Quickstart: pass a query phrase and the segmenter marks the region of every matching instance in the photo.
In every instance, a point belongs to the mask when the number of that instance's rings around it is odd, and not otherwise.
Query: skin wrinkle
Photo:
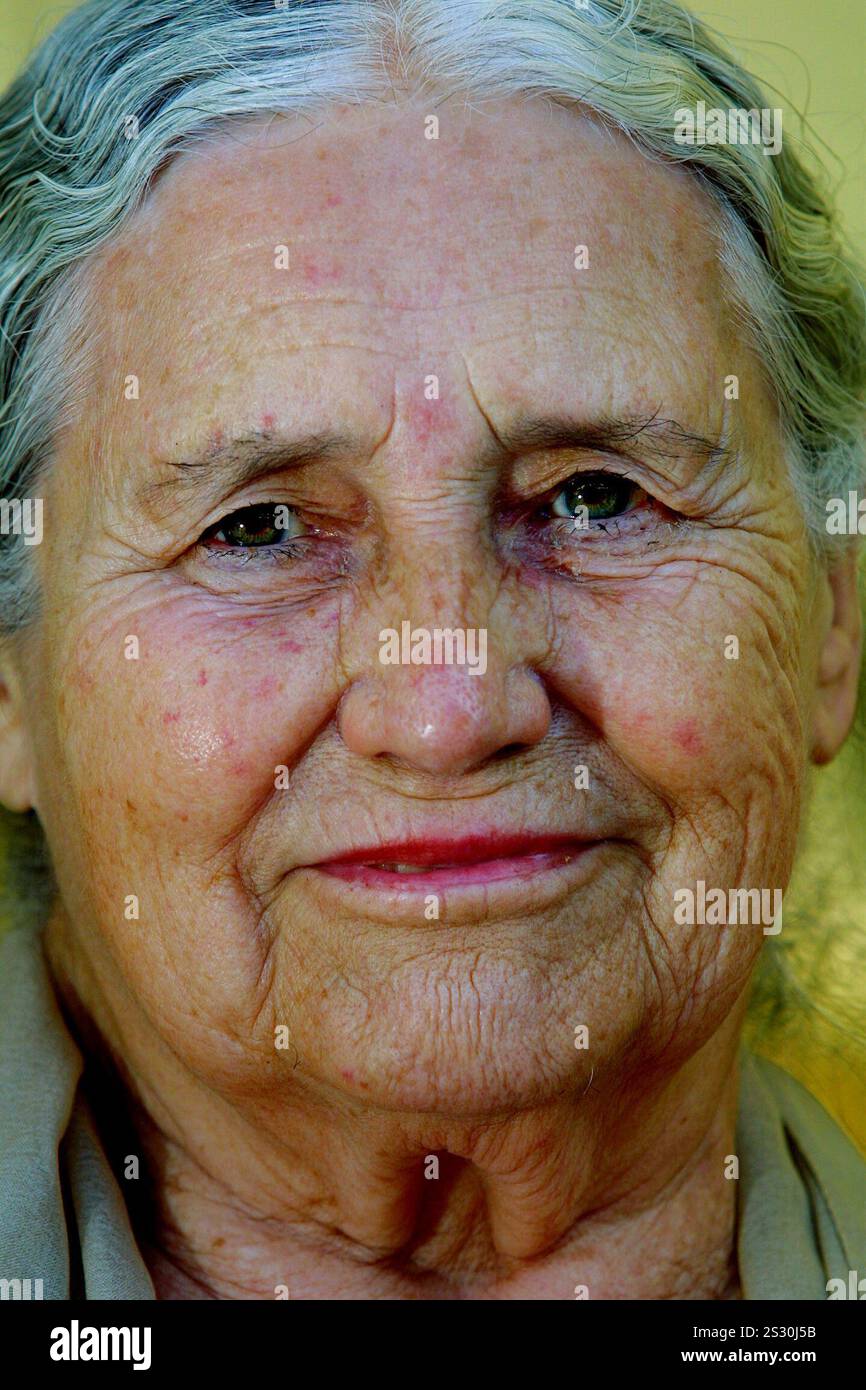
[[[46,623],[20,646],[36,796],[62,887],[46,938],[60,987],[92,1018],[127,1078],[155,1200],[147,1254],[160,1293],[265,1298],[286,1281],[294,1297],[571,1298],[579,1281],[596,1297],[720,1297],[729,1291],[735,1194],[720,1161],[733,1150],[737,1040],[760,928],[676,927],[672,892],[693,882],[785,885],[796,843],[805,730],[819,717],[825,746],[845,735],[844,700],[818,702],[814,675],[832,617],[820,569],[806,565],[802,524],[757,367],[725,321],[708,205],[691,181],[564,111],[541,115],[532,102],[492,112],[484,135],[501,137],[482,161],[471,126],[455,114],[447,148],[417,150],[415,111],[382,111],[373,137],[360,112],[338,112],[281,156],[262,131],[200,149],[172,165],[118,242],[126,261],[97,260],[93,306],[102,342],[85,418],[64,439],[45,504],[67,524],[36,556],[48,601]],[[629,474],[689,523],[664,529],[649,510],[638,531],[553,545],[511,510],[505,482],[534,498],[551,476],[549,455],[486,462],[483,449],[518,417],[568,411],[586,421],[657,414],[713,447],[644,450]],[[493,826],[525,831],[586,826],[608,841],[568,884],[540,875],[518,905],[494,885],[443,894],[441,919],[427,923],[405,894],[387,909],[308,865],[357,846]],[[154,521],[133,503],[155,460],[175,459],[201,440],[253,435],[267,419],[276,437],[326,426],[364,438],[373,450],[251,484],[213,504],[183,494]],[[334,539],[278,564],[206,565],[193,541],[230,511],[269,499],[333,520]],[[401,623],[487,628],[491,664],[483,680],[454,668],[382,667],[378,632]],[[576,226],[591,248],[591,270],[569,274]],[[143,922],[119,922],[118,903],[139,891]],[[125,402],[118,385],[131,370],[141,378],[141,401]],[[440,1185],[423,1178],[425,1154],[443,1154]],[[736,413],[721,389],[730,370],[741,378]],[[724,632],[740,635],[741,661],[723,659]],[[334,247],[352,209],[352,257]],[[140,636],[142,660],[122,661],[127,633]],[[273,268],[272,246],[292,247],[289,272]],[[88,698],[59,702],[73,672]],[[592,771],[589,794],[571,782],[578,761]],[[428,373],[440,377],[440,401],[422,399]],[[291,1047],[273,1048],[275,1024],[287,1024]],[[289,767],[289,792],[274,788],[274,766]],[[589,1051],[573,1046],[578,1023],[590,1029]]]

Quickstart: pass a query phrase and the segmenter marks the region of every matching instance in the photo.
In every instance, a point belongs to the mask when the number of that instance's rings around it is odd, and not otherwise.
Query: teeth
[[[372,865],[371,867],[382,870],[404,874],[426,873],[432,868],[439,866],[404,864],[391,864],[381,863]]]

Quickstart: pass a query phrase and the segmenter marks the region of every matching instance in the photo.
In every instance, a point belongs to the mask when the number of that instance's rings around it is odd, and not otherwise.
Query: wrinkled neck
[[[189,1298],[685,1299],[735,1297],[734,1235],[737,1185],[733,1173],[739,1008],[696,1054],[676,1067],[666,1058],[652,1066],[638,1047],[629,1063],[618,1058],[596,1068],[590,1087],[512,1113],[460,1116],[389,1112],[360,1102],[297,1072],[277,1083],[221,1094],[189,1072],[137,1008],[112,997],[79,952],[64,950],[60,936],[48,956],[76,1035],[89,1059],[92,1105],[110,1156],[140,1154],[141,1188],[126,1194],[134,1228],[161,1296]]]

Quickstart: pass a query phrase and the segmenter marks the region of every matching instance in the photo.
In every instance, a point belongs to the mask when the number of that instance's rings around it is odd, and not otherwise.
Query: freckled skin
[[[303,1297],[333,1281],[341,1296],[452,1296],[456,1274],[466,1295],[570,1298],[578,1271],[597,1296],[672,1297],[663,1248],[709,1298],[726,1285],[734,1209],[720,1159],[733,1143],[735,1056],[745,988],[763,936],[674,925],[673,893],[690,884],[785,886],[791,869],[812,741],[819,656],[828,621],[827,587],[811,563],[758,367],[727,326],[703,197],[688,179],[564,111],[524,102],[475,117],[450,108],[440,142],[423,141],[418,109],[341,111],[294,142],[278,126],[215,142],[174,163],[98,268],[99,357],[81,420],[66,433],[46,489],[46,515],[65,518],[38,550],[47,616],[20,649],[35,802],[49,837],[61,892],[48,935],[54,968],[91,1011],[171,1142],[169,1216],[212,1286],[264,1298],[288,1267]],[[484,463],[492,429],[524,411],[661,415],[718,438],[726,373],[739,374],[743,467],[675,486],[656,462],[640,475],[667,507],[681,502],[692,520],[656,543],[579,541],[553,554],[501,514],[504,481],[536,492],[545,460]],[[610,841],[577,889],[546,889],[507,912],[482,890],[428,923],[405,901],[382,913],[306,866],[359,845],[411,838],[420,823],[444,836],[501,830],[600,834]],[[162,459],[258,429],[296,431],[337,427],[364,440],[355,456],[211,498],[143,508],[134,498]],[[322,531],[303,560],[218,569],[193,543],[231,510],[271,500],[307,510]],[[379,633],[404,621],[487,631],[488,672],[381,664]],[[314,1259],[293,1237],[322,1217],[348,1240],[394,1257],[387,1271],[323,1247]],[[452,1157],[429,1224],[424,1155]],[[230,1182],[214,1264],[212,1219],[196,1200]],[[584,1212],[618,1213],[604,1242],[582,1227]],[[680,1184],[672,1179],[703,1143],[711,1156]],[[127,893],[140,896],[142,920],[132,931],[121,910]],[[120,384],[134,366],[142,400],[125,402]],[[591,790],[575,791],[574,765],[590,767]],[[589,270],[574,270],[575,243],[590,245]],[[275,270],[272,247],[287,242],[290,269]],[[589,1027],[590,1051],[574,1048],[575,1024]],[[740,660],[723,657],[728,633],[740,636]],[[122,658],[127,635],[139,637],[141,659]],[[424,399],[428,375],[439,377],[440,400]],[[288,1025],[291,1047],[274,1049],[278,1024]],[[249,1230],[240,1209],[269,1218]]]

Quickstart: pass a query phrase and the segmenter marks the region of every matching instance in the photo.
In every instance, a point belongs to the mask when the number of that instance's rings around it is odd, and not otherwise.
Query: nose
[[[366,657],[342,696],[337,715],[338,732],[349,751],[368,758],[388,757],[426,773],[452,777],[473,770],[506,751],[532,747],[545,738],[551,723],[551,706],[545,686],[535,668],[536,654],[529,649],[539,630],[515,620],[514,595],[511,604],[498,584],[495,599],[485,606],[483,577],[476,575],[474,584],[452,578],[425,588],[427,613],[431,592],[442,600],[438,627],[413,624],[404,618],[391,627],[368,629]],[[446,621],[461,609],[465,626],[457,628]],[[475,611],[476,625],[469,627],[470,609]],[[406,613],[406,603],[387,606]],[[416,588],[416,608],[423,602]],[[376,653],[369,651],[376,636]]]
[[[451,776],[463,774],[505,751],[532,746],[543,739],[549,728],[551,713],[547,694],[539,678],[526,667],[489,666],[484,674],[472,675],[468,670],[441,666],[394,666],[383,678],[367,677],[354,682],[342,700],[337,727],[348,750],[366,757],[388,756],[427,773]]]

